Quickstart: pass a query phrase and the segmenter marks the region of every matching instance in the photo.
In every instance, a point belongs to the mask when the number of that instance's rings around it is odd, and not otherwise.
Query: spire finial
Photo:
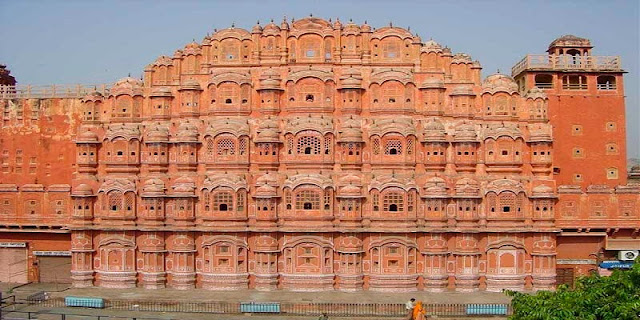
[[[389,23],[389,27],[393,27],[393,24],[391,20]]]
[[[311,13],[308,15],[311,17],[313,17],[313,14]]]

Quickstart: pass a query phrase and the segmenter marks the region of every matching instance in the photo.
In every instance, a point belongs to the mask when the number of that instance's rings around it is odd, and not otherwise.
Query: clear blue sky
[[[186,1],[20,1],[0,0],[0,63],[6,64],[20,84],[88,84],[113,82],[129,73],[139,77],[144,67],[161,54],[169,55],[193,39],[200,41],[209,32],[230,26],[234,21],[238,27],[249,29],[259,20],[264,24],[272,18],[278,22],[285,16],[299,18],[313,14],[318,17],[340,19],[347,22],[350,17],[358,24],[366,20],[374,27],[382,27],[392,21],[398,26],[409,27],[425,41],[432,38],[456,52],[466,52],[482,63],[484,77],[500,69],[504,74],[527,53],[543,53],[552,40],[563,34],[571,34],[592,39],[595,55],[621,55],[624,69],[629,72],[625,77],[629,157],[640,157],[640,120],[639,77],[640,1],[596,1],[586,0],[564,1],[470,1],[403,1],[399,0],[343,1],[324,0],[320,1]]]

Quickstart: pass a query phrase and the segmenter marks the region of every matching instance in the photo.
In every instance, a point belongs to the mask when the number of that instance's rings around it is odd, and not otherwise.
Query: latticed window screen
[[[247,138],[245,137],[241,137],[239,141],[239,145],[238,150],[239,150],[239,154],[242,155],[246,154],[247,150]]]
[[[204,190],[203,193],[203,200],[204,210],[206,211],[210,211],[211,201],[210,193],[208,190]]]
[[[413,140],[412,138],[408,138],[407,140],[407,144],[406,151],[408,155],[411,155],[413,152]]]
[[[288,138],[287,136],[287,150],[288,154],[292,154],[293,152],[293,139],[290,135]]]
[[[324,139],[324,144],[325,154],[331,154],[332,140],[330,136],[326,136]]]
[[[426,203],[427,207],[427,211],[431,211],[438,212],[441,210],[445,210],[444,209],[442,205],[441,200],[433,199],[429,200],[428,199]]]
[[[135,197],[134,193],[132,192],[129,192],[125,193],[125,201],[124,206],[127,211],[131,211],[134,209]]]
[[[207,137],[206,141],[205,158],[209,160],[212,160],[214,155],[215,149],[215,145],[212,137]]]
[[[499,199],[501,210],[504,212],[512,211],[515,209],[516,201],[516,196],[514,193],[510,192],[503,192],[502,194],[501,192]]]
[[[409,211],[412,211],[414,206],[414,196],[413,191],[410,191],[407,195],[407,206]]]
[[[321,150],[321,143],[319,138],[314,136],[303,136],[298,138],[297,147],[297,154],[320,154]]]
[[[490,212],[495,212],[496,210],[497,200],[497,196],[495,193],[491,192],[487,194],[486,199],[488,206]]]
[[[324,191],[324,203],[325,209],[329,209],[331,204],[331,193],[329,189],[328,189]]]
[[[372,202],[374,212],[379,210],[379,195],[376,193],[375,192],[372,196]]]
[[[320,193],[316,191],[310,190],[302,190],[296,193],[296,210],[302,210],[304,209],[309,210],[320,210]]]
[[[521,193],[516,196],[516,206],[515,208],[517,212],[521,212],[523,207],[524,201],[524,195],[525,194]]]
[[[287,209],[291,209],[288,207],[290,207],[292,202],[291,191],[287,189],[285,192],[285,202],[287,206]]]
[[[402,154],[402,143],[400,140],[392,139],[393,140],[388,140],[386,141],[385,150],[385,155],[391,155],[398,154],[398,155]]]
[[[112,191],[108,193],[108,196],[109,210],[113,211],[117,211],[122,209],[122,204],[123,196],[121,192],[119,191]]]
[[[240,191],[238,194],[237,199],[237,211],[242,211],[244,210],[245,202],[245,193],[244,191]]]
[[[235,153],[235,142],[233,139],[229,138],[222,138],[224,139],[219,139],[217,143],[217,154],[220,155],[224,156],[229,155],[234,155]]]
[[[384,195],[383,200],[383,210],[386,211],[404,211],[404,201],[403,194],[400,192],[389,192]]]
[[[372,151],[374,155],[379,155],[380,153],[380,139],[378,138],[374,138],[372,144]]]
[[[221,191],[214,194],[213,199],[214,210],[221,211],[229,211],[233,210],[233,196],[231,192],[227,191]]]

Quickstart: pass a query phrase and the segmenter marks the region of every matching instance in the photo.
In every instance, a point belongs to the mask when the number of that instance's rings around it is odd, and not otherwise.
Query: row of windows
[[[561,78],[562,84],[562,88],[566,90],[584,90],[588,89],[587,77],[583,75],[566,75]],[[617,89],[615,76],[605,75],[601,76],[598,76],[596,80],[596,86],[598,90],[615,90]],[[549,74],[539,74],[535,76],[535,86],[542,89],[548,89],[553,88],[553,76]]]

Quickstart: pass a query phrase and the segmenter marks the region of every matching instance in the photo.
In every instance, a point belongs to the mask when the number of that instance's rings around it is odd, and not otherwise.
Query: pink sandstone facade
[[[7,160],[16,157],[35,159],[18,174],[17,166],[3,160],[3,178],[0,187],[0,241],[25,241],[67,235],[71,262],[70,278],[75,287],[143,288],[293,290],[458,291],[552,289],[562,268],[579,275],[596,268],[596,261],[614,256],[618,250],[640,249],[640,184],[627,182],[625,154],[623,72],[617,59],[591,63],[588,40],[565,36],[553,42],[545,65],[527,58],[514,67],[514,77],[496,73],[482,80],[478,61],[393,26],[374,29],[370,26],[311,18],[256,27],[249,31],[234,27],[216,32],[146,66],[143,79],[123,78],[103,93],[93,92],[80,99],[2,100],[5,111],[2,140]],[[611,109],[578,125],[596,137],[585,149],[616,144],[613,156],[592,159],[589,150],[584,163],[565,157],[576,137],[571,126],[582,114],[560,111],[565,105],[597,103],[605,98]],[[592,132],[613,122],[615,128],[603,138]],[[553,49],[571,50],[583,43],[579,57]],[[32,116],[17,119],[17,109]],[[37,259],[29,249],[29,263]]]

